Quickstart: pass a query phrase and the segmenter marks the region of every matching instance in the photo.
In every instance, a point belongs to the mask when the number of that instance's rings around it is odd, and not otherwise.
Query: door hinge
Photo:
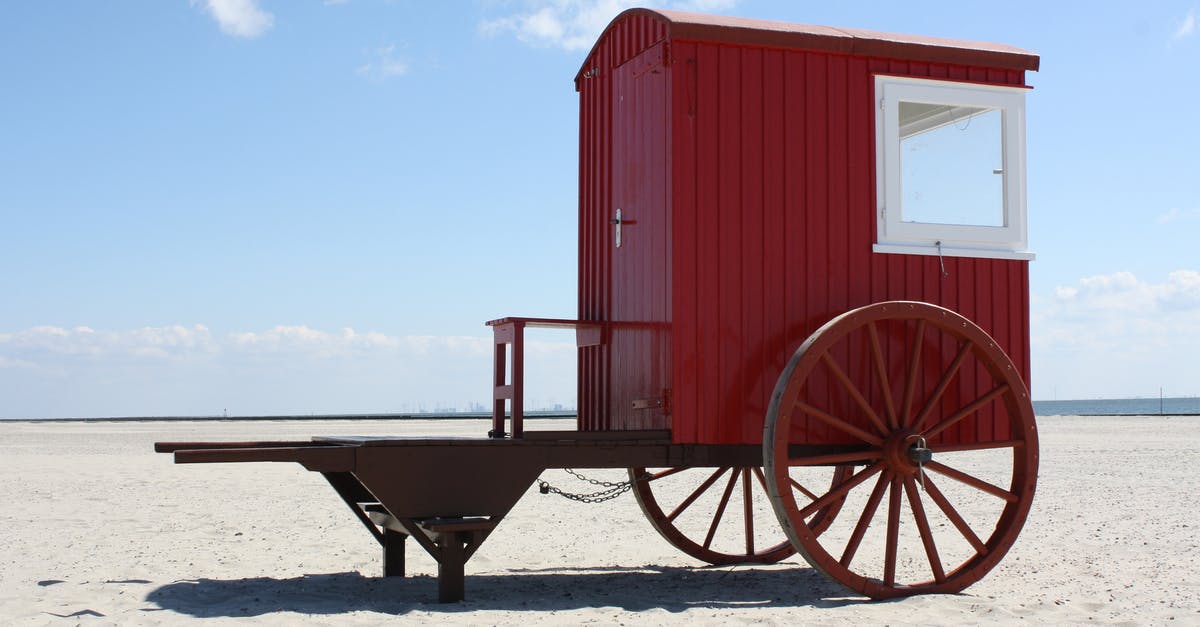
[[[660,409],[663,414],[668,416],[671,412],[671,389],[663,389],[660,397],[636,399],[631,402],[631,408],[635,410]]]
[[[631,404],[631,408],[635,410],[655,409],[663,406],[663,398],[643,398],[641,399],[634,399]]]

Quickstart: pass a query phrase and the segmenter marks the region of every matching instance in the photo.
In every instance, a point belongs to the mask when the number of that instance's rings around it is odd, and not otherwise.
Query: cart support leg
[[[383,573],[385,577],[405,577],[405,551],[408,535],[389,529],[385,527],[383,531],[383,541],[382,545],[383,555]]]
[[[359,504],[373,503],[375,499],[370,493],[351,473],[345,472],[333,473],[327,472],[322,474],[331,485],[357,518],[380,544],[384,543],[385,539],[383,534],[372,521],[369,514]]]
[[[407,519],[396,519],[397,523],[410,532],[418,542],[438,563],[438,579],[439,603],[457,602],[464,599],[465,564],[499,522],[499,517],[488,518],[474,517],[451,517],[419,520]]]
[[[439,558],[438,575],[439,602],[446,603],[462,601],[465,596],[465,568],[466,554],[464,548],[469,539],[470,533],[444,533],[438,541],[441,551]]]

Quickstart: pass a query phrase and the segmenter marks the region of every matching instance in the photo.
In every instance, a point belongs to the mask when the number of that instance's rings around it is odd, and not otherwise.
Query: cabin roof
[[[597,41],[597,45],[606,38],[613,27],[624,19],[640,14],[662,22],[667,26],[666,39],[685,40],[780,48],[800,49],[850,55],[876,57],[912,61],[962,64],[1016,70],[1038,70],[1040,57],[1033,52],[1002,44],[811,25],[765,20],[642,8],[625,10],[613,20]],[[586,57],[581,74],[588,68],[596,47]]]

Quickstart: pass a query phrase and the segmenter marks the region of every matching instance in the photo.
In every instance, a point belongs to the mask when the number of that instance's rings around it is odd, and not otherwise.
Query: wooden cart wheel
[[[669,543],[695,558],[713,565],[739,563],[775,563],[794,554],[795,548],[776,526],[763,470],[755,465],[718,467],[630,468],[630,476],[636,498],[643,512],[654,527]],[[793,489],[799,491],[801,503],[852,475],[851,467],[831,468],[797,468],[792,474]],[[836,501],[821,509],[810,521],[816,535],[837,515],[842,502]]]
[[[1027,516],[1034,494],[1038,460],[1036,426],[1028,392],[1014,364],[984,331],[953,311],[924,303],[890,302],[867,306],[836,317],[813,334],[794,354],[775,386],[764,429],[764,460],[773,507],[787,535],[808,562],[851,590],[876,598],[959,591],[983,577],[1012,546]],[[850,476],[840,477],[829,491],[812,501],[798,501],[788,486],[788,473],[795,466],[854,462],[862,467]],[[861,446],[860,451],[789,459],[788,444],[822,439]],[[807,524],[824,503],[844,501],[843,513],[818,537]]]

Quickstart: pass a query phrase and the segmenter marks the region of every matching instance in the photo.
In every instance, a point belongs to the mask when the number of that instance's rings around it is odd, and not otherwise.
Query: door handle
[[[620,248],[622,244],[622,227],[625,225],[632,225],[637,223],[636,220],[627,219],[623,217],[621,208],[617,208],[615,211],[615,217],[609,220],[609,223],[615,227],[614,239],[615,247]]]

